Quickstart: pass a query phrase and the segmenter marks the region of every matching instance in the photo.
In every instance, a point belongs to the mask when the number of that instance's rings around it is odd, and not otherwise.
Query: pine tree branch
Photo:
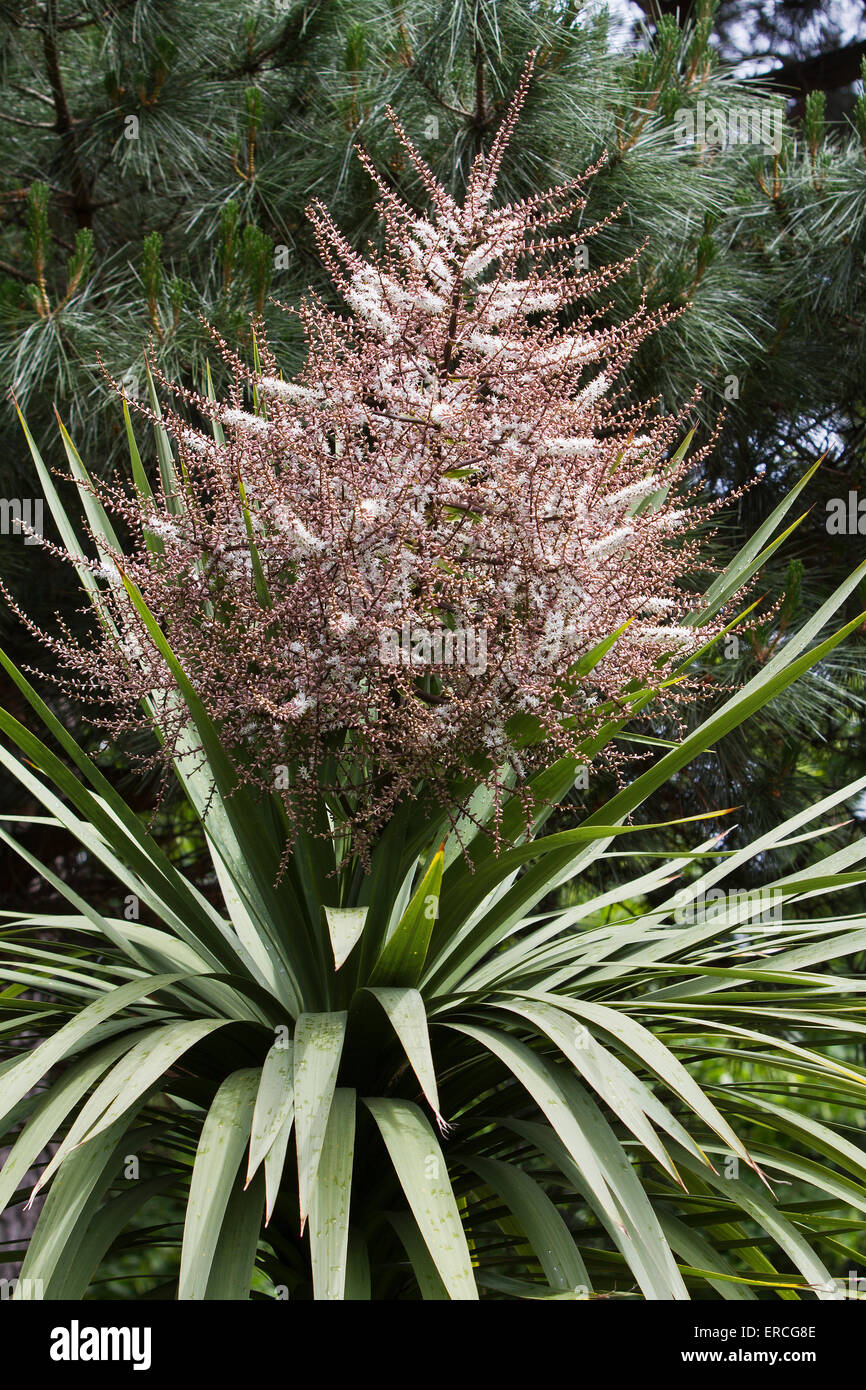
[[[31,121],[0,110],[0,118],[21,126],[33,129],[55,130],[56,126],[54,122],[49,122]]]
[[[475,59],[475,121],[477,126],[482,127],[486,120],[485,86],[484,73],[484,51],[479,39],[476,44]]]
[[[18,267],[0,259],[0,271],[4,274],[15,278],[24,283],[28,284],[32,282],[32,275],[28,275]]]
[[[483,45],[479,36],[476,40],[474,60],[475,70],[475,108],[473,120],[473,143],[476,156],[481,152],[484,132],[490,123],[491,116],[487,106],[485,83],[485,53]]]
[[[57,44],[57,0],[48,0],[45,11],[45,22],[43,28],[43,50],[48,80],[51,87],[56,115],[55,129],[61,138],[70,160],[73,192],[73,209],[79,229],[91,226],[93,209],[90,186],[81,162],[74,122],[68,102],[62,75]]]
[[[421,84],[441,108],[465,120],[472,120],[472,113],[454,105],[445,100],[437,91],[424,73],[420,65],[414,58],[407,62],[407,66],[413,73]]]
[[[96,14],[85,12],[62,19],[58,18],[55,26],[56,32],[68,32],[88,28],[102,20],[113,18],[121,11],[130,8],[136,4],[138,0],[112,0],[112,4],[100,14]],[[34,21],[21,18],[16,23],[16,27],[24,29],[31,29],[41,32],[44,28],[44,21],[40,20]]]
[[[52,98],[34,89],[17,84],[12,84],[12,89],[26,96],[39,101],[48,106],[53,110],[54,104]]]
[[[269,59],[281,54],[288,48],[290,58],[294,53],[294,46],[302,36],[310,20],[322,6],[324,0],[307,0],[307,3],[301,3],[296,11],[290,15],[275,41],[255,54],[249,54],[245,60],[221,74],[223,79],[230,80],[250,75],[259,71]]]

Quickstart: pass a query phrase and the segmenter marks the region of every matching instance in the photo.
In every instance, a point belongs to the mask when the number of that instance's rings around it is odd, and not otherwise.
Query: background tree
[[[119,410],[107,397],[96,355],[133,396],[144,391],[142,345],[149,334],[153,359],[171,375],[201,387],[208,348],[200,317],[248,352],[250,313],[262,313],[287,370],[297,365],[302,344],[292,320],[271,310],[269,294],[292,303],[308,283],[322,286],[303,209],[313,195],[325,198],[357,245],[372,232],[373,185],[351,153],[360,140],[404,197],[417,200],[421,191],[384,114],[391,103],[441,179],[458,194],[474,154],[489,142],[529,49],[538,50],[537,77],[503,175],[502,197],[517,198],[609,157],[592,184],[587,215],[597,220],[627,205],[587,250],[594,263],[621,259],[646,242],[644,254],[608,297],[621,318],[646,294],[649,306],[688,305],[688,312],[644,347],[635,364],[634,391],[668,409],[704,385],[703,426],[726,408],[726,424],[705,475],[710,494],[759,478],[716,544],[732,546],[824,450],[830,451],[809,493],[813,511],[792,543],[794,563],[764,582],[784,603],[778,619],[733,651],[714,674],[739,681],[780,641],[804,600],[811,604],[856,558],[858,535],[827,536],[826,502],[857,488],[863,469],[863,408],[866,96],[851,92],[852,117],[830,127],[820,90],[809,93],[802,121],[785,124],[782,148],[682,141],[682,112],[782,116],[786,96],[730,75],[717,56],[731,53],[732,20],[748,9],[695,4],[682,26],[663,7],[631,46],[615,45],[605,16],[564,0],[470,0],[456,4],[363,0],[359,3],[160,4],[38,0],[3,7],[4,163],[0,258],[4,331],[0,368],[52,459],[55,403],[87,456],[108,472],[126,446]],[[860,760],[856,651],[817,671],[808,687],[744,746],[724,746],[700,774],[757,820],[780,796],[793,805],[839,754]],[[2,420],[5,495],[28,497],[33,477],[12,411]],[[32,588],[32,553],[12,534],[0,539],[0,567],[17,593]],[[40,565],[36,618],[75,606],[64,576]],[[35,655],[12,617],[2,615],[0,637],[23,660]],[[679,784],[685,805],[704,802],[707,786]]]

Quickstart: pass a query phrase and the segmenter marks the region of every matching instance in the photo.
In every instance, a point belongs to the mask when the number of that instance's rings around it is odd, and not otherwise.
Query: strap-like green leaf
[[[206,1117],[197,1149],[190,1186],[184,1225],[178,1293],[178,1300],[203,1300],[206,1296],[212,1266],[229,1200],[249,1136],[259,1078],[258,1069],[243,1069],[228,1076],[218,1090]]]
[[[290,1132],[294,1114],[293,1061],[293,1043],[288,1040],[276,1042],[269,1051],[262,1068],[253,1119],[246,1181],[249,1183],[283,1127],[287,1125]]]
[[[249,1299],[256,1258],[264,1205],[264,1182],[261,1174],[257,1174],[251,1185],[243,1186],[240,1171],[237,1176],[227,1205],[211,1266],[205,1298],[209,1301],[244,1301]]]
[[[416,986],[422,975],[434,923],[437,915],[443,875],[444,851],[442,846],[435,855],[425,875],[393,933],[386,943],[371,973],[370,983],[374,985],[403,986]]]
[[[293,1113],[284,1122],[267,1152],[264,1161],[266,1192],[265,1224],[269,1224],[281,1187],[286,1156],[294,1118]]]
[[[521,1042],[504,1033],[461,1023],[447,1025],[476,1039],[499,1058],[528,1091],[539,1106],[579,1175],[580,1187],[634,1268],[635,1275],[647,1296],[666,1299],[687,1297],[684,1285],[645,1192],[635,1175],[620,1144],[592,1101],[562,1068],[555,1068]]]
[[[574,1238],[553,1203],[541,1187],[530,1175],[513,1165],[494,1158],[468,1157],[464,1160],[502,1199],[517,1219],[534,1250],[552,1289],[589,1292],[592,1286],[586,1267],[576,1246]]]
[[[217,1031],[231,1023],[232,1019],[198,1019],[177,1022],[160,1027],[152,1036],[140,1039],[123,1060],[118,1063],[103,1083],[107,1092],[113,1089],[116,1095],[84,1138],[88,1140],[106,1128],[124,1113],[135,1099],[155,1082],[162,1078],[187,1051]]]
[[[389,1219],[401,1241],[409,1258],[423,1301],[450,1301],[449,1293],[441,1278],[423,1237],[411,1215],[406,1211],[389,1214]]]
[[[371,1273],[369,1255],[365,1238],[358,1229],[350,1227],[346,1270],[345,1299],[349,1301],[371,1301]]]
[[[117,988],[90,1004],[32,1052],[0,1076],[0,1125],[7,1114],[47,1073],[58,1062],[70,1054],[102,1023],[130,1005],[141,1001],[169,985],[186,978],[183,974],[174,973],[135,981]]]
[[[85,1235],[106,1191],[131,1144],[128,1132],[132,1116],[125,1116],[93,1141],[73,1154],[57,1175],[40,1214],[21,1269],[21,1281],[42,1280],[44,1296],[52,1297],[52,1281],[57,1271],[62,1282],[69,1261]],[[148,1131],[141,1130],[137,1142],[147,1141]]]
[[[105,1045],[66,1069],[42,1096],[34,1100],[31,1118],[11,1149],[0,1171],[0,1212],[2,1212],[34,1163],[52,1139],[65,1118],[98,1078],[129,1046],[129,1038],[125,1036]]]
[[[682,1181],[668,1154],[653,1128],[651,1121],[672,1135],[701,1162],[705,1156],[678,1121],[643,1082],[612,1053],[602,1046],[584,1025],[580,1025],[564,1011],[547,1002],[521,998],[501,1005],[532,1024],[553,1041],[586,1082],[676,1181]]]
[[[335,969],[339,970],[346,960],[363,932],[368,911],[367,907],[343,908],[323,905],[322,910],[325,916],[331,942],[334,958]]]
[[[326,1133],[310,1205],[309,1228],[314,1296],[315,1300],[341,1300],[345,1297],[349,1235],[349,1224],[355,1133],[356,1094],[354,1090],[338,1088],[334,1093],[328,1120]]]
[[[771,1197],[757,1185],[748,1184],[744,1178],[731,1174],[723,1177],[710,1173],[703,1173],[704,1182],[738,1202],[744,1212],[774,1239],[815,1290],[819,1298],[832,1298],[833,1281],[829,1271],[802,1233],[784,1216],[779,1212]],[[678,1156],[678,1161],[686,1168],[694,1170],[693,1160],[687,1155]]]
[[[437,1084],[431,1049],[426,1009],[422,998],[416,989],[402,988],[369,987],[367,991],[378,1000],[391,1022],[427,1100],[438,1120],[440,1120]]]
[[[364,1100],[381,1133],[418,1228],[451,1300],[476,1300],[478,1296],[470,1256],[457,1205],[448,1176],[445,1160],[431,1127],[417,1106],[405,1101],[378,1097]]]
[[[83,1299],[108,1250],[133,1218],[150,1199],[165,1192],[174,1179],[170,1176],[164,1175],[145,1181],[138,1180],[129,1182],[127,1191],[105,1203],[87,1224],[80,1242],[70,1242],[64,1248],[51,1281],[51,1298],[65,1301]]]
[[[326,1132],[328,1117],[336,1084],[346,1030],[347,1014],[343,1012],[301,1014],[297,1020],[294,1038],[294,1097],[301,1225],[306,1221]]]

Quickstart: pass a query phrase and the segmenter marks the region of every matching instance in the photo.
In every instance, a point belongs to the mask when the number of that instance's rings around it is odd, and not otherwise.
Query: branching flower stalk
[[[101,550],[103,631],[87,651],[64,639],[55,649],[117,703],[115,731],[141,720],[139,701],[159,695],[167,757],[185,733],[171,715],[172,679],[133,605],[123,578],[143,595],[247,780],[267,790],[281,786],[291,825],[315,825],[324,796],[332,816],[367,841],[419,787],[463,813],[458,783],[469,769],[486,775],[498,798],[507,781],[523,781],[534,759],[512,736],[516,720],[536,720],[542,760],[586,749],[599,721],[636,689],[661,687],[669,657],[687,655],[699,643],[680,578],[698,561],[697,543],[686,534],[708,514],[679,486],[696,463],[674,453],[688,418],[627,404],[616,388],[642,341],[673,314],[645,310],[612,328],[589,302],[632,263],[586,271],[579,250],[592,230],[567,230],[586,205],[584,177],[507,207],[493,206],[497,176],[527,89],[529,68],[490,151],[476,159],[462,207],[438,184],[392,113],[394,128],[426,191],[431,213],[424,217],[396,197],[364,152],[359,155],[381,192],[382,248],[356,254],[320,202],[309,209],[323,260],[350,313],[338,313],[312,293],[298,311],[309,350],[299,379],[286,382],[260,332],[255,370],[216,340],[235,377],[228,401],[220,403],[174,387],[185,407],[164,416],[181,461],[176,493],[132,496],[116,484],[99,490],[133,536],[130,554]],[[618,631],[618,639],[595,661],[598,645]]]
[[[792,528],[788,517],[815,464],[706,587],[693,522],[708,515],[688,491],[683,415],[672,421],[630,404],[629,361],[660,315],[605,328],[597,297],[619,268],[585,274],[572,229],[586,197],[574,183],[505,209],[492,206],[498,171],[529,77],[460,207],[435,183],[395,121],[432,204],[423,218],[381,183],[381,249],[357,256],[319,204],[310,211],[345,314],[312,297],[300,310],[309,350],[303,373],[286,383],[258,323],[251,369],[219,342],[234,379],[224,401],[179,389],[164,422],[152,393],[161,485],[153,492],[129,428],[133,487],[95,483],[64,429],[64,443],[97,553],[90,559],[24,419],[25,438],[57,531],[97,612],[91,647],[53,639],[80,692],[115,700],[112,728],[155,723],[206,864],[176,861],[3,650],[0,667],[48,740],[0,707],[0,764],[50,826],[51,865],[0,824],[0,837],[65,905],[31,897],[0,924],[0,1212],[49,1188],[13,1294],[67,1301],[110,1292],[120,1266],[140,1297],[183,1301],[324,1300],[838,1297],[839,1234],[866,1205],[863,1152],[850,1141],[863,1105],[861,981],[846,963],[862,952],[862,838],[837,848],[835,818],[866,792],[863,776],[753,837],[706,834],[717,808],[667,821],[628,819],[827,658],[863,624],[862,612],[823,635],[864,577],[861,565],[797,630],[772,608],[757,672],[574,826],[544,834],[551,809],[590,758],[613,747],[651,698],[669,709],[698,642],[721,635],[729,606]],[[69,836],[96,892],[66,878],[55,832]],[[142,1155],[140,1181],[129,1182],[128,1155]]]

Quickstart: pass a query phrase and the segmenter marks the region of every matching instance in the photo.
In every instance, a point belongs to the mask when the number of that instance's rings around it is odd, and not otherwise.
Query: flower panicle
[[[632,263],[590,270],[575,254],[576,234],[550,230],[584,202],[582,179],[511,205],[492,207],[496,178],[529,86],[528,68],[492,150],[475,161],[462,205],[437,182],[395,118],[395,130],[421,177],[432,210],[423,216],[396,197],[362,154],[381,191],[382,249],[357,253],[319,202],[309,209],[320,253],[348,309],[340,314],[311,292],[298,311],[308,347],[298,378],[284,381],[260,322],[255,327],[261,370],[253,370],[211,329],[231,379],[225,400],[215,402],[187,389],[161,418],[183,461],[174,495],[149,499],[102,484],[106,505],[121,515],[133,539],[126,555],[105,552],[99,600],[105,620],[87,651],[64,644],[66,664],[97,671],[102,695],[114,700],[114,730],[134,726],[140,700],[166,713],[162,756],[169,759],[186,732],[172,705],[173,679],[108,566],[122,567],[157,619],[247,782],[282,795],[293,825],[313,825],[323,789],[356,833],[361,854],[402,799],[424,787],[455,818],[468,813],[453,789],[471,767],[495,786],[495,836],[504,799],[503,767],[526,779],[538,759],[578,753],[634,686],[659,688],[671,662],[681,663],[713,629],[685,622],[692,601],[679,582],[701,559],[692,531],[713,513],[682,487],[708,447],[689,460],[675,456],[690,407],[667,417],[630,398],[627,368],[640,344],[674,314],[641,306],[623,322],[605,327],[589,304]],[[541,728],[547,745],[516,751],[515,729],[529,716]],[[615,631],[621,636],[581,679],[578,665]],[[663,693],[663,704],[688,698],[687,682]]]

